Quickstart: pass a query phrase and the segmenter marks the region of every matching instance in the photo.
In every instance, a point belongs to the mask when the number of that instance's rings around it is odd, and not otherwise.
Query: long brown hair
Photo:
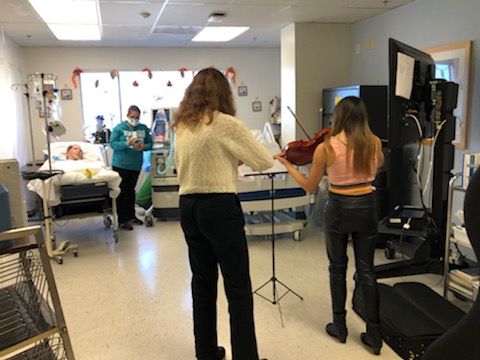
[[[208,117],[208,124],[213,121],[215,111],[219,111],[233,116],[236,114],[236,110],[230,85],[224,75],[216,69],[212,68],[206,68],[197,73],[192,82],[187,88],[183,99],[174,116],[174,127],[182,126],[189,127],[193,127],[197,125],[205,115]]]
[[[355,172],[366,175],[371,174],[373,165],[372,160],[376,153],[376,147],[375,136],[369,127],[367,110],[364,101],[357,97],[351,96],[342,99],[335,107],[333,115],[333,126],[329,138],[338,134],[343,130],[346,134],[348,145],[348,151],[355,150],[353,160],[354,162],[353,167]]]

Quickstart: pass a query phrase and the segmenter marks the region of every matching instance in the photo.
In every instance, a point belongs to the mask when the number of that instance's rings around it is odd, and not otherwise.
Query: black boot
[[[361,334],[361,339],[364,344],[372,348],[376,356],[380,354],[380,350],[382,346],[382,340],[381,333],[380,324],[367,321],[367,332]]]
[[[334,311],[333,315],[333,319],[334,319],[333,323],[331,323],[327,324],[326,328],[326,332],[331,336],[337,338],[341,343],[345,343],[346,342],[346,338],[348,334],[345,318],[346,316],[346,312],[340,313],[335,313]]]
[[[215,355],[214,355],[207,358],[198,359],[201,360],[224,360],[225,358],[225,348],[221,346],[218,346]]]

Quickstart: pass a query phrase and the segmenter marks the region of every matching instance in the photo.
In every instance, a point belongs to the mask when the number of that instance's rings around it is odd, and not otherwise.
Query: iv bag
[[[169,135],[169,126],[165,112],[163,109],[159,109],[156,114],[155,116],[155,120],[153,130],[153,142],[164,142],[168,141]]]

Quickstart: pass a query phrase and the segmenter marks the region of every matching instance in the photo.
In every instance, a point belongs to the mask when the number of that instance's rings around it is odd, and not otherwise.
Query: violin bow
[[[311,138],[306,131],[300,122],[296,115],[288,105],[287,104],[287,108],[294,117],[297,123],[303,131],[304,133],[307,137],[307,139],[311,139]]]

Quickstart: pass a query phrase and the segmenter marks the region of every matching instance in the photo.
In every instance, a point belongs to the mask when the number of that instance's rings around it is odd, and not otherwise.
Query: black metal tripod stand
[[[270,193],[271,203],[271,233],[272,255],[272,277],[266,282],[254,291],[253,293],[274,304],[278,304],[281,299],[290,292],[299,297],[302,301],[303,298],[279,280],[277,279],[275,269],[275,221],[274,216],[275,218],[274,200],[275,196],[274,187],[274,181],[275,173],[269,173],[268,176],[271,181],[271,189]],[[267,298],[258,292],[260,290],[271,282],[273,287],[272,299]],[[277,283],[283,286],[286,290],[280,297],[278,294]],[[283,326],[283,319],[282,324]],[[281,315],[281,309],[280,312]]]

